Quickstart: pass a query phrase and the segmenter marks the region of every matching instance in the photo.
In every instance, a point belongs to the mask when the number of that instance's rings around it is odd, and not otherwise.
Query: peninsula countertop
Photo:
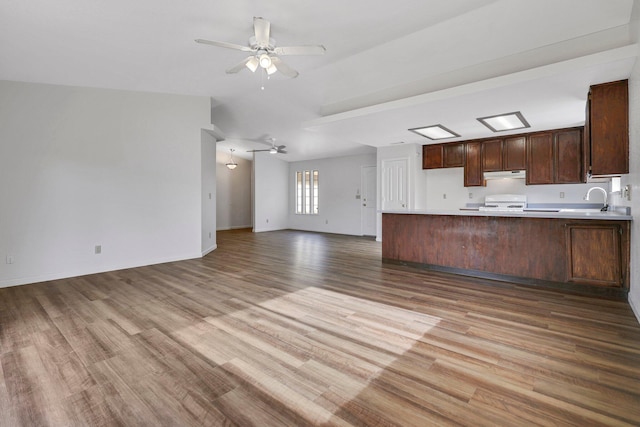
[[[437,210],[383,210],[379,213],[386,214],[402,214],[425,215],[445,215],[468,216],[506,217],[545,218],[570,219],[612,220],[627,221],[633,221],[632,215],[628,214],[623,210],[616,210],[603,212],[591,209],[526,209],[523,211],[485,211],[474,208],[459,208],[461,209]]]

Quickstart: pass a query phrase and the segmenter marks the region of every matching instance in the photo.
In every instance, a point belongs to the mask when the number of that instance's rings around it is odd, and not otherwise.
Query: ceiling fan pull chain
[[[264,90],[264,75],[266,72],[265,68],[264,70],[263,68],[261,71],[261,90]]]

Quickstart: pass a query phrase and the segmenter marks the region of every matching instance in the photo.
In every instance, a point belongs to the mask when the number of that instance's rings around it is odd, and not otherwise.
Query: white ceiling
[[[194,0],[183,2],[164,0],[113,0],[95,3],[84,0],[0,0],[0,79],[69,85],[206,96],[213,97],[212,121],[227,136],[220,148],[236,148],[236,155],[265,145],[250,140],[273,136],[278,144],[285,144],[289,153],[280,157],[289,161],[371,152],[377,147],[399,142],[424,144],[431,142],[406,129],[440,123],[469,139],[491,135],[475,118],[520,110],[535,130],[577,125],[584,121],[584,104],[589,84],[627,78],[638,55],[638,47],[631,42],[628,26],[635,0],[396,0],[387,2],[327,0],[322,1]],[[244,59],[245,53],[194,43],[196,37],[245,45],[252,32],[252,16],[261,16],[271,22],[271,34],[280,46],[322,43],[327,49],[325,56],[285,57],[286,62],[301,73],[297,79],[288,79],[276,73],[260,91],[262,75],[245,70],[230,76],[224,70]]]

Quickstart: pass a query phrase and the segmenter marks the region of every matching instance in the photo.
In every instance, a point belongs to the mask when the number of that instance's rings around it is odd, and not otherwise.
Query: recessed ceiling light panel
[[[525,128],[529,128],[530,126],[521,113],[520,111],[509,113],[486,117],[476,119],[494,132],[498,132]]]
[[[437,140],[451,138],[460,137],[460,135],[454,132],[439,124],[437,125],[408,129],[410,131],[418,134],[432,140]]]

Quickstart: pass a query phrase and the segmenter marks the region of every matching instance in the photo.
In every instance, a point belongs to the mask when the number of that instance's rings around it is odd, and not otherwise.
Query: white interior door
[[[361,185],[362,191],[361,195],[362,209],[362,234],[366,236],[376,236],[376,209],[377,205],[376,200],[376,166],[365,166],[361,168]]]
[[[382,170],[382,210],[391,210],[400,211],[409,209],[407,200],[408,192],[408,165],[409,159],[404,159],[382,160]]]

